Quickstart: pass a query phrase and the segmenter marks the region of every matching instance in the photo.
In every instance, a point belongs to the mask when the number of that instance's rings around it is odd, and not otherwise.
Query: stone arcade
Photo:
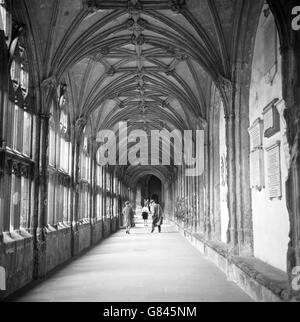
[[[75,280],[66,274],[58,285],[77,285],[81,300],[100,286],[94,281],[103,278],[103,286],[110,281],[108,273],[122,275],[121,265],[112,264],[126,253],[130,258],[126,278],[121,278],[105,292],[99,291],[93,299],[108,299],[110,294],[125,295],[126,282],[141,263],[137,261],[160,240],[160,249],[170,257],[169,262],[158,256],[167,272],[159,283],[151,283],[152,294],[167,300],[176,299],[207,300],[222,293],[217,288],[201,295],[201,284],[210,281],[224,285],[225,301],[233,286],[214,270],[217,266],[233,282],[241,288],[231,292],[232,298],[240,292],[258,301],[299,301],[300,233],[300,50],[299,7],[296,0],[120,0],[0,0],[0,263],[1,281],[0,300],[14,298],[15,292],[37,280],[45,279],[52,272],[76,257],[92,265],[82,264],[90,273]],[[176,164],[175,154],[168,165],[128,165],[127,155],[133,143],[115,149],[124,164],[109,166],[98,163],[100,143],[96,140],[101,131],[108,130],[119,136],[119,122],[127,122],[130,131],[169,131],[204,131],[204,170],[201,176],[186,176],[184,167]],[[147,239],[149,234],[134,234],[124,241],[129,248],[125,251],[120,242],[113,251],[106,243],[122,236],[124,201],[129,200],[139,209],[144,199],[159,198],[169,224],[177,233]],[[100,247],[94,261],[108,249],[113,252],[95,268],[84,252]],[[148,299],[141,275],[136,283],[134,300]],[[56,300],[71,300],[72,294],[68,290],[56,293]],[[189,249],[184,239],[178,244],[178,231],[199,250]],[[208,264],[207,277],[200,275],[199,262]],[[178,246],[167,250],[170,240]],[[191,260],[195,260],[198,274],[194,272]],[[179,276],[187,282],[183,285],[174,276]],[[210,280],[212,270],[218,278]],[[80,278],[87,283],[76,284]],[[182,256],[186,262],[176,261]]]

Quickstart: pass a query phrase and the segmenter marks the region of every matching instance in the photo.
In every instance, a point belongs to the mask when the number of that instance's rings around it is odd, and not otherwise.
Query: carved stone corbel
[[[223,101],[225,105],[225,111],[229,112],[231,110],[232,106],[231,107],[233,100],[233,83],[228,79],[222,76],[219,76],[217,83],[218,84],[218,88],[222,97]]]
[[[82,132],[82,131],[86,125],[87,123],[87,118],[85,117],[80,117],[82,118],[78,118],[75,122],[74,127],[74,133],[76,138],[78,139],[80,136]]]
[[[42,82],[41,86],[43,101],[43,112],[47,114],[47,110],[48,112],[50,109],[51,101],[54,96],[55,98],[56,87],[57,89],[58,83],[57,78],[54,76],[53,76],[46,79]]]

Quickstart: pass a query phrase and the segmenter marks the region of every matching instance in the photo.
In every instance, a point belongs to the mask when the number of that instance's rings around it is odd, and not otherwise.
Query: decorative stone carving
[[[50,108],[51,101],[54,96],[54,94],[58,85],[58,84],[57,80],[55,76],[53,76],[46,79],[42,82],[41,86],[43,97],[43,111],[45,112],[49,110]]]
[[[228,79],[222,76],[219,76],[218,83],[218,87],[222,96],[224,102],[226,106],[225,107],[225,111],[230,111],[231,105],[233,98],[233,83]]]
[[[141,19],[138,19],[137,24],[143,31],[147,26],[148,25],[148,21],[144,19],[140,18]]]
[[[145,42],[145,37],[144,35],[140,35],[136,36],[134,33],[131,37],[131,42],[133,45],[137,45],[142,46]]]
[[[127,22],[126,24],[128,29],[131,31],[140,32],[142,32],[148,24],[148,22],[146,20],[142,19],[141,18],[136,21],[132,18],[130,18]]]
[[[175,69],[172,69],[168,68],[165,72],[166,75],[169,76],[175,76]]]
[[[28,168],[24,166],[21,166],[20,169],[20,175],[25,178],[28,178],[29,174]]]
[[[21,173],[19,164],[15,162],[12,162],[11,168],[12,174],[13,174],[17,177],[21,177]]]
[[[128,12],[131,14],[136,14],[142,11],[143,9],[143,5],[139,2],[141,1],[137,0],[134,4],[134,1],[132,0],[128,0]]]
[[[113,77],[116,73],[116,69],[112,67],[108,69],[106,73],[108,76]]]
[[[176,13],[178,14],[182,13],[183,9],[184,10],[186,6],[186,1],[184,0],[171,0],[170,3],[170,9]]]
[[[80,118],[75,121],[74,128],[75,133],[76,137],[81,134],[81,132],[87,123],[87,119],[86,117],[82,117]]]
[[[100,11],[100,6],[99,1],[95,0],[85,0],[83,4],[84,9],[89,13],[93,13],[98,11],[99,9]]]
[[[110,51],[109,47],[106,46],[100,49],[100,54],[104,56],[108,55]]]

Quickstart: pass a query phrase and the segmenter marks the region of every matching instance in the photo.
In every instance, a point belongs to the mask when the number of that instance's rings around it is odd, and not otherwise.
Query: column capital
[[[221,75],[220,74],[217,80],[217,86],[220,92],[223,102],[225,106],[224,107],[225,111],[229,112],[232,108],[233,97],[234,93],[234,83],[229,79]]]

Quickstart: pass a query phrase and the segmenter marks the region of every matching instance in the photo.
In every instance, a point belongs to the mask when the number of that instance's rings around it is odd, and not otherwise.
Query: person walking
[[[152,229],[151,233],[154,233],[155,229],[155,227],[159,227],[158,228],[159,233],[161,233],[161,227],[163,223],[163,212],[161,206],[155,201],[153,201],[153,205],[152,222]]]
[[[134,221],[133,222],[134,217],[134,213],[129,201],[127,201],[123,210],[123,212],[126,228],[126,234],[130,234],[130,230]]]

